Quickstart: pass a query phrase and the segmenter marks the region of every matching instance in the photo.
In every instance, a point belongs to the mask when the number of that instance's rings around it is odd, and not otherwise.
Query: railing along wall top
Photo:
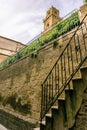
[[[48,32],[56,27],[58,23],[64,22],[62,21],[68,18],[74,13],[78,11],[79,10],[75,9],[73,10],[63,17],[60,19],[62,20],[55,25],[51,27],[53,28],[50,28],[46,31],[44,33],[42,32],[29,41],[25,44],[28,45],[30,45],[31,44],[40,38],[42,36],[47,34],[45,33],[49,33]]]

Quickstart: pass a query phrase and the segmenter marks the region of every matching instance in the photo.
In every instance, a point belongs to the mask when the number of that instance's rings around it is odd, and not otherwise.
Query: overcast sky
[[[46,12],[52,5],[59,9],[60,11],[60,16],[62,17],[74,9],[78,8],[79,6],[83,4],[83,0],[0,0],[0,35],[6,37],[19,41],[25,44],[26,43],[30,40],[35,36],[38,35],[42,30],[43,32],[43,20],[46,14]]]

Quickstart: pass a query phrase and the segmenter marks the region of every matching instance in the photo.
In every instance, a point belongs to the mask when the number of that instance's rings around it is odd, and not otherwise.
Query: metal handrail
[[[85,39],[85,35],[87,32],[87,28],[85,22],[86,17],[87,19],[87,14],[86,14],[82,21],[71,38],[66,46],[59,57],[49,73],[44,81],[42,85],[42,89],[41,106],[41,110],[40,121],[42,121],[42,120],[47,112],[48,112],[52,105],[54,104],[61,94],[65,89],[68,86],[70,90],[70,82],[75,74],[79,69],[83,63],[86,57],[85,56],[86,50],[87,52],[87,47]]]

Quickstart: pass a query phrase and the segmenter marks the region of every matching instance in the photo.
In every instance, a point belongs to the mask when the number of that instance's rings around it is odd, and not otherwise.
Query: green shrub
[[[87,0],[83,1],[86,3],[87,3]]]
[[[53,41],[52,44],[53,44],[53,48],[55,48],[57,46],[58,42],[57,41]]]

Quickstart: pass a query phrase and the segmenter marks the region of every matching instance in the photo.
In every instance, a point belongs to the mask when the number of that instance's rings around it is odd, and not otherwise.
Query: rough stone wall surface
[[[73,129],[74,130],[87,130],[87,87],[85,91],[84,91],[82,103],[78,113],[77,113],[75,125]]]
[[[5,69],[0,71],[0,102],[5,108],[14,113],[17,113],[24,116],[28,118],[28,117],[32,119],[38,120],[40,115],[40,106],[41,88],[41,84],[44,80],[47,75],[57,59],[64,47],[67,43],[72,35],[72,33],[70,34],[69,32],[69,35],[67,35],[58,39],[58,45],[54,48],[52,43],[49,44],[44,47],[40,50],[38,51],[37,56],[36,58],[32,58],[31,56],[25,58],[17,62],[9,67]]]
[[[83,5],[80,7],[79,13],[80,19],[81,20],[81,22],[87,13],[87,3]],[[87,18],[85,20],[87,23]]]

